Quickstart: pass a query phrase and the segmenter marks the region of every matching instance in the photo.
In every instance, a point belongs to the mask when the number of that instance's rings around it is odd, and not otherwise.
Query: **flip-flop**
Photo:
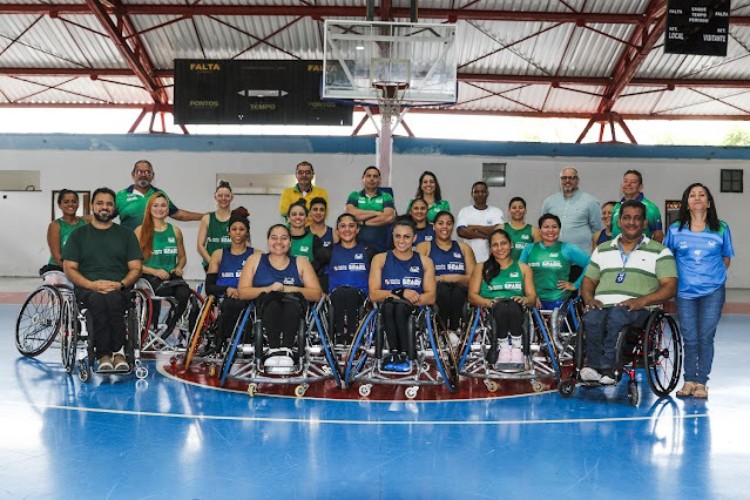
[[[688,397],[693,396],[697,385],[695,382],[691,382],[687,381],[689,382],[685,382],[682,388],[676,392],[676,397]]]
[[[708,392],[706,386],[703,384],[697,384],[693,392],[693,397],[701,399],[704,399],[708,397]]]

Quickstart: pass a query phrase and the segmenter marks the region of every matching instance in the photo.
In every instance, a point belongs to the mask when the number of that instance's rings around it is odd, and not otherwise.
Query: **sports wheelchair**
[[[195,291],[191,289],[191,295],[186,308],[182,316],[177,322],[175,328],[178,332],[175,338],[172,332],[165,331],[170,319],[169,315],[174,313],[176,302],[174,297],[158,295],[146,279],[140,278],[136,283],[133,290],[134,298],[136,323],[140,337],[140,350],[145,353],[170,352],[181,352],[185,350],[185,345],[194,325],[204,300],[202,296]],[[168,311],[165,312],[163,307],[157,307],[156,302],[169,304]],[[168,280],[164,286],[169,286]]]
[[[656,308],[650,313],[643,326],[630,325],[618,333],[615,354],[615,379],[618,383],[624,374],[628,376],[628,401],[634,406],[638,405],[640,396],[636,375],[637,368],[645,368],[649,385],[655,394],[660,397],[668,396],[678,384],[682,365],[682,349],[681,334],[677,323],[673,317],[660,308]],[[577,384],[587,387],[600,386],[599,382],[585,382],[580,380],[580,370],[584,367],[586,334],[582,323],[574,340],[574,367],[569,377],[561,381],[558,387],[559,394],[565,398],[572,397]]]
[[[538,392],[542,390],[543,386],[540,380],[551,379],[559,380],[560,370],[555,348],[548,331],[547,324],[540,311],[535,308],[524,308],[524,315],[522,337],[523,366],[519,369],[506,369],[493,362],[492,350],[497,349],[497,340],[495,320],[490,309],[483,307],[473,307],[469,332],[461,346],[458,367],[459,375],[482,379],[489,392],[496,392],[499,388],[498,380],[529,380],[534,391]]]
[[[255,303],[250,303],[241,315],[230,339],[226,344],[220,371],[220,384],[224,386],[228,378],[248,383],[247,395],[254,397],[260,384],[295,385],[294,394],[298,397],[303,397],[310,384],[333,379],[337,386],[341,387],[341,377],[329,334],[321,317],[325,301],[325,297],[316,303],[310,303],[295,295],[283,299],[297,301],[300,308],[300,319],[296,339],[296,351],[294,355],[294,365],[288,373],[272,373],[265,367],[265,361],[270,353],[265,331],[261,321],[262,312]]]
[[[390,353],[385,334],[382,307],[379,306],[369,312],[364,319],[350,348],[347,358],[344,379],[346,387],[350,387],[356,382],[360,383],[358,391],[360,396],[365,397],[370,395],[373,384],[400,385],[407,386],[405,394],[408,399],[413,399],[417,396],[420,386],[433,385],[445,385],[450,392],[456,392],[458,380],[455,360],[447,332],[438,328],[435,316],[431,307],[417,307],[413,309],[408,325],[409,331],[408,338],[415,343],[408,348],[412,353],[410,370],[405,373],[398,373],[384,369],[384,356]]]
[[[551,310],[540,309],[538,312],[554,345],[559,364],[564,364],[573,360],[575,353],[575,337],[581,324],[581,319],[583,314],[582,307],[582,302],[577,295],[571,297],[566,300],[558,307]]]

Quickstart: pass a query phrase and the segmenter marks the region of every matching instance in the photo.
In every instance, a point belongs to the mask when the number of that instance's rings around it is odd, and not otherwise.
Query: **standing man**
[[[313,185],[314,175],[314,169],[311,163],[304,161],[298,164],[295,172],[297,183],[294,187],[288,188],[282,192],[279,205],[280,214],[285,219],[288,215],[289,207],[294,203],[301,199],[305,200],[309,212],[310,207],[310,203],[313,198],[320,197],[325,198],[326,204],[330,203],[325,189]],[[308,216],[308,226],[310,221]]]
[[[135,164],[131,173],[134,184],[118,192],[116,196],[116,208],[114,216],[119,216],[121,225],[129,228],[134,231],[142,223],[146,205],[150,196],[155,193],[164,191],[151,184],[155,176],[153,168],[150,162],[145,160],[139,160]],[[169,216],[179,221],[200,221],[205,214],[178,209],[169,198]]]
[[[473,205],[462,208],[458,213],[457,222],[457,233],[473,250],[477,263],[485,262],[489,257],[489,250],[487,238],[497,224],[505,222],[503,212],[500,208],[487,205],[488,187],[484,180],[473,183],[471,190]]]
[[[594,250],[581,286],[581,295],[586,311],[583,317],[586,334],[586,363],[580,372],[581,380],[609,385],[614,385],[617,335],[627,325],[643,326],[652,306],[664,303],[675,296],[677,288],[677,270],[674,257],[670,250],[660,243],[650,239],[643,234],[646,223],[646,207],[638,201],[629,200],[623,203],[619,218],[622,233],[614,239],[603,243]]]
[[[386,252],[389,235],[388,229],[394,221],[396,216],[394,200],[392,194],[380,188],[381,180],[381,172],[376,166],[368,166],[363,173],[362,182],[364,189],[360,191],[354,191],[349,195],[346,206],[346,211],[354,216],[361,225],[357,239],[362,242],[369,248],[381,252]]]
[[[90,338],[93,342],[99,372],[128,371],[129,367],[123,351],[125,343],[125,315],[129,300],[128,291],[140,276],[142,267],[142,254],[134,232],[112,222],[115,210],[115,192],[108,188],[100,188],[94,191],[91,204],[93,213],[92,221],[71,233],[62,253],[64,272],[73,284],[76,297],[91,314]]]
[[[571,243],[576,245],[589,255],[591,251],[591,243],[593,234],[602,228],[600,201],[593,196],[579,190],[579,178],[577,169],[570,167],[564,167],[560,174],[561,191],[550,196],[544,200],[541,211],[542,215],[548,213],[558,216],[561,221],[560,241]]]
[[[645,205],[646,209],[647,225],[645,229],[644,234],[650,238],[659,242],[663,242],[664,236],[661,214],[659,208],[652,202],[644,197],[642,192],[643,188],[642,174],[636,170],[632,169],[625,172],[621,186],[623,197],[620,202],[613,207],[612,214],[612,234],[613,238],[621,232],[618,222],[620,209],[622,203],[628,200],[634,200],[639,201]]]

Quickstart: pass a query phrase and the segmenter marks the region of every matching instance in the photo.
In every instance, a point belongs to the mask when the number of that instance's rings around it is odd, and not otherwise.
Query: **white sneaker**
[[[459,337],[457,333],[452,331],[449,331],[448,335],[451,346],[455,348],[459,345]]]
[[[279,349],[270,353],[270,356],[265,360],[264,365],[265,371],[271,374],[287,374],[292,372],[294,367],[294,361],[290,355],[291,351],[288,349]]]
[[[522,366],[524,365],[524,358],[523,354],[522,349],[516,347],[512,347],[510,355],[510,364]]]
[[[503,345],[500,349],[497,361],[497,365],[507,365],[512,363],[511,358],[512,354],[512,350],[509,346]]]
[[[598,371],[590,367],[585,367],[580,370],[580,377],[581,381],[588,382],[601,382],[602,376]]]
[[[616,381],[613,377],[607,374],[603,374],[605,375],[602,375],[599,381],[600,384],[605,385],[614,385]]]

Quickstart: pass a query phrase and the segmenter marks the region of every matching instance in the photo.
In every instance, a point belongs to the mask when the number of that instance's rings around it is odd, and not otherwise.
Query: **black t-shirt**
[[[129,272],[128,262],[143,259],[137,238],[131,230],[122,226],[115,224],[104,230],[95,228],[93,224],[88,224],[73,231],[70,235],[62,253],[62,259],[78,263],[78,271],[87,279],[93,281],[102,279],[104,280],[121,281]]]

